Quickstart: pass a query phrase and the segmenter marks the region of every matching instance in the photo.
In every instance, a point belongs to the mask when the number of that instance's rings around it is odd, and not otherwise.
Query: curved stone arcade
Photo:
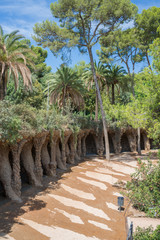
[[[0,142],[0,195],[3,196],[4,194],[11,199],[17,201],[21,202],[21,189],[23,184],[28,184],[39,187],[43,185],[43,175],[52,176],[56,176],[57,168],[64,170],[68,169],[68,164],[74,164],[83,160],[86,155],[91,154],[97,154],[102,156],[104,152],[104,139],[103,132],[96,132],[92,129],[87,129],[83,130],[80,130],[76,136],[71,130],[66,130],[62,139],[59,130],[54,131],[51,136],[48,131],[40,133],[33,138],[23,139],[12,145]],[[124,129],[116,131],[112,129],[109,133],[110,153],[114,152],[117,154],[124,151],[136,151],[136,130],[132,129]],[[149,139],[147,137],[147,133],[143,130],[141,133],[141,148],[149,151],[150,147]]]

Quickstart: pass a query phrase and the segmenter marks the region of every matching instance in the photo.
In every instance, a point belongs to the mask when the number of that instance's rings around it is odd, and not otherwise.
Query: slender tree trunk
[[[131,81],[132,93],[135,98],[135,96],[134,83],[134,69],[133,67],[133,72],[131,77]]]
[[[115,99],[114,88],[114,84],[112,84],[112,105],[115,104]]]
[[[135,97],[134,84],[134,65],[133,68],[133,73],[131,74],[129,66],[127,62],[125,62],[128,72],[129,75],[131,79],[131,87],[133,96]]]
[[[141,151],[140,138],[140,128],[139,126],[137,130],[138,136],[138,145],[137,143],[138,147],[138,154],[141,155]]]
[[[152,72],[152,70],[150,62],[147,51],[146,52],[146,57],[148,65],[148,66]]]
[[[3,100],[6,94],[5,80],[5,70],[4,72],[1,79],[0,80],[0,100]]]
[[[98,122],[98,98],[97,89],[96,92],[96,98],[95,111],[95,121]]]
[[[91,47],[88,46],[88,50],[90,58],[91,65],[93,77],[95,82],[97,92],[100,105],[102,117],[103,126],[105,141],[106,158],[108,160],[110,160],[109,144],[108,135],[106,123],[106,120],[105,113],[104,113],[102,101],[99,87],[97,79],[95,70],[94,65],[93,56],[92,52]]]
[[[65,115],[66,115],[66,108],[65,110],[66,102],[66,89],[64,89],[63,98],[63,102],[62,100],[63,104],[62,102],[63,106],[62,105],[63,109],[62,114]]]

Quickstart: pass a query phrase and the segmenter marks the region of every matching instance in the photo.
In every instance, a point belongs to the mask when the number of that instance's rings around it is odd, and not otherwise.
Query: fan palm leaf
[[[82,96],[84,89],[82,83],[77,74],[78,73],[74,71],[70,68],[65,66],[63,66],[59,68],[55,74],[49,74],[48,77],[47,83],[48,83],[50,95],[50,103],[52,104],[53,102],[58,104],[60,108],[64,108],[62,109],[64,110],[67,100],[71,99],[70,100],[72,101],[73,105],[80,109],[81,107],[82,109],[84,105],[83,94]],[[47,91],[48,91],[48,87],[44,90]]]
[[[7,84],[11,74],[12,74],[14,78],[15,88],[16,91],[19,85],[19,74],[22,76],[23,82],[27,89],[32,89],[32,86],[31,73],[27,65],[32,64],[31,62],[26,55],[27,52],[31,52],[24,43],[20,45],[20,40],[25,37],[17,33],[20,31],[14,31],[9,34],[4,34],[2,27],[0,25],[0,101],[1,99],[2,101],[6,94]]]

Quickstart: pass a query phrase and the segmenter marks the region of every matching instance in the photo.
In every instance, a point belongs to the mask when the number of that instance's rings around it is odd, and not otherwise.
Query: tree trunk
[[[102,118],[103,126],[105,141],[106,158],[108,160],[110,160],[109,144],[108,135],[106,123],[106,119],[105,114],[103,109],[103,105],[102,101],[99,87],[97,79],[95,70],[94,65],[93,55],[92,52],[91,47],[88,46],[88,50],[90,58],[91,65],[93,77],[95,82],[97,92],[100,105]]]
[[[152,72],[152,70],[150,62],[148,55],[148,52],[146,50],[146,57],[148,65],[148,66]]]
[[[114,84],[112,84],[112,105],[115,104],[115,99],[114,88]]]
[[[141,151],[140,138],[140,128],[139,126],[137,130],[138,136],[138,154],[141,155]]]
[[[3,100],[6,94],[6,90],[5,81],[5,70],[4,72],[1,79],[0,80],[0,100]]]
[[[95,110],[95,121],[98,122],[98,98],[97,89],[96,92],[96,97]]]

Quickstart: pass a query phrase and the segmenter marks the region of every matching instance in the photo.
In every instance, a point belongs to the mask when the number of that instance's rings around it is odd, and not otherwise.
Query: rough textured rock
[[[30,184],[37,186],[42,186],[42,185],[39,179],[37,179],[37,178],[34,171],[35,167],[34,160],[32,154],[32,148],[33,144],[32,140],[31,140],[26,143],[25,144],[22,150],[21,155],[23,165],[28,175]]]
[[[137,133],[135,129],[130,129],[126,132],[127,134],[128,139],[130,147],[130,148],[132,152],[135,152],[137,147],[136,140]]]
[[[83,130],[80,130],[79,134],[78,132],[77,141],[77,156],[78,156],[77,160],[80,161],[82,158],[82,139],[84,135],[85,134]]]
[[[2,183],[5,190],[6,196],[7,196],[12,200],[16,201],[21,202],[21,200],[19,196],[15,193],[12,187],[12,171],[11,166],[9,160],[9,147],[6,145],[0,144],[0,179]]]
[[[51,157],[48,151],[49,138],[48,137],[45,141],[45,142],[42,147],[41,152],[42,168],[43,166],[44,171],[47,176],[56,176],[56,164],[53,165],[51,162]]]
[[[102,155],[104,154],[104,135],[102,130],[98,132],[92,129],[84,129],[75,134],[70,130],[65,130],[62,138],[60,135],[60,131],[56,130],[51,134],[48,132],[43,132],[37,135],[33,138],[24,139],[10,146],[0,143],[0,180],[4,187],[6,195],[13,200],[20,201],[21,189],[21,177],[28,175],[29,183],[36,186],[42,186],[41,182],[43,174],[43,168],[45,174],[49,176],[56,176],[56,171],[57,167],[63,170],[66,170],[66,163],[73,164],[76,162],[81,161],[87,153]],[[137,146],[136,137],[136,130],[131,128],[121,129],[115,128],[117,129],[109,129],[110,142],[113,146],[109,149],[118,154],[122,151],[136,151]],[[150,150],[150,141],[145,130],[141,129],[141,144],[145,150]],[[24,171],[24,175],[19,175]],[[10,151],[12,155],[9,155]]]
[[[144,149],[148,151],[149,149],[150,151],[150,142],[148,136],[147,138],[147,134],[144,130],[142,133],[144,144]]]
[[[76,135],[72,133],[70,137],[69,136],[68,144],[70,152],[69,156],[70,160],[70,163],[73,164],[75,163],[76,157]]]
[[[115,153],[118,154],[120,153],[122,148],[121,143],[121,134],[122,134],[120,129],[116,129],[116,130],[111,132],[111,136],[114,148]]]
[[[84,136],[82,138],[81,143],[82,151],[81,149],[82,153],[82,157],[85,157],[86,155],[86,139],[90,132],[90,130],[85,130],[84,132]]]
[[[35,174],[36,176],[39,180],[40,182],[42,179],[43,173],[41,161],[41,150],[44,143],[47,135],[49,133],[47,132],[43,132],[39,134],[34,137],[33,144],[35,148]]]
[[[61,151],[60,150],[60,144],[61,144],[60,140],[59,140],[56,145],[56,159],[57,165],[59,169],[66,170],[67,169],[65,165],[63,164]]]
[[[64,132],[64,136],[61,138],[62,148],[62,161],[64,166],[66,167],[67,158],[66,157],[66,146],[69,138],[72,133],[72,131],[70,130],[68,130]],[[70,164],[70,161],[69,162]]]
[[[24,139],[14,144],[10,145],[10,148],[12,153],[13,159],[12,166],[13,170],[12,181],[12,187],[18,196],[22,195],[21,194],[21,184],[20,167],[20,156],[22,149],[24,145],[27,141],[28,140]]]

